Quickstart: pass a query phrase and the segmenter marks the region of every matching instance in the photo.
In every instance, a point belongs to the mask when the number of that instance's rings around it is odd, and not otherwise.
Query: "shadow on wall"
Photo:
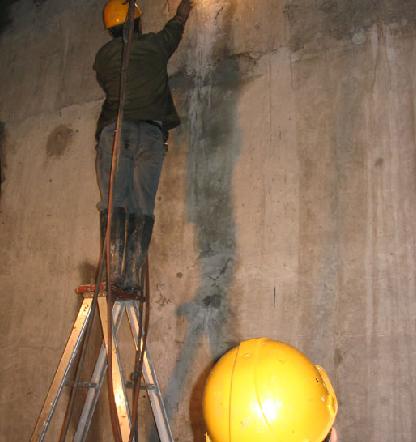
[[[11,17],[10,10],[11,5],[17,1],[18,0],[0,0],[0,36],[4,31],[12,22],[13,21]]]
[[[212,362],[236,343],[232,339],[238,332],[235,321],[231,322],[232,314],[228,292],[233,280],[235,266],[236,236],[232,197],[232,180],[234,168],[240,152],[240,141],[238,134],[236,108],[243,81],[242,65],[247,68],[247,63],[242,63],[241,56],[231,55],[227,46],[230,39],[231,23],[234,10],[233,3],[218,0],[197,6],[193,12],[192,27],[188,29],[195,42],[189,53],[188,72],[177,75],[172,84],[182,85],[188,81],[187,100],[189,147],[187,167],[187,219],[195,225],[197,243],[199,254],[200,284],[192,300],[178,307],[176,314],[186,320],[186,334],[166,391],[166,405],[168,414],[171,419],[183,397],[185,385],[189,382],[188,374],[197,370],[202,371],[193,389],[190,406],[191,425],[194,431],[194,441],[204,440],[201,404],[203,387]],[[209,344],[212,360],[208,367],[194,366],[200,344],[206,340]]]

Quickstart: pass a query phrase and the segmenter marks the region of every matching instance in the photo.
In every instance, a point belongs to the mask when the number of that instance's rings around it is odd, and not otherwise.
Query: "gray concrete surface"
[[[171,82],[184,124],[173,133],[159,191],[155,234],[151,249],[153,294],[150,345],[161,381],[177,441],[202,441],[203,427],[200,410],[201,391],[208,368],[219,355],[241,339],[264,336],[292,342],[329,371],[340,400],[338,426],[342,442],[412,442],[416,440],[416,306],[415,291],[416,143],[415,128],[416,8],[414,2],[394,0],[372,1],[197,0],[182,45],[171,64]],[[79,283],[91,282],[98,256],[98,193],[94,169],[94,128],[102,98],[91,68],[95,51],[108,38],[101,25],[102,1],[96,0],[3,2],[0,41],[0,122],[1,199],[0,204],[0,284],[2,300],[0,327],[0,442],[28,441],[80,302],[72,291]],[[157,30],[174,11],[178,1],[144,1],[146,30]],[[90,441],[111,441],[105,393],[93,426]],[[148,433],[153,431],[147,417]]]

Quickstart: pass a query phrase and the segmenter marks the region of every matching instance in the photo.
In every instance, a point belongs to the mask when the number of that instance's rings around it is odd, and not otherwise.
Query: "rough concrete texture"
[[[6,164],[5,155],[6,133],[5,125],[4,123],[0,121],[0,199],[1,197],[1,186],[3,182],[5,179],[5,174]]]
[[[177,442],[202,441],[203,429],[200,406],[203,382],[214,360],[234,343],[249,337],[266,336],[291,342],[328,370],[339,396],[340,412],[337,424],[343,442],[413,442],[416,438],[416,311],[415,290],[416,146],[415,125],[416,11],[413,1],[369,1],[197,0],[182,45],[171,64],[172,86],[184,124],[173,133],[159,191],[155,233],[152,245],[152,302],[150,348],[155,361]],[[0,47],[2,54],[0,116],[8,135],[1,138],[1,164],[8,164],[1,190],[0,279],[3,302],[0,325],[2,364],[0,372],[0,442],[28,440],[80,303],[72,291],[79,283],[91,281],[98,256],[97,190],[94,169],[94,128],[102,97],[91,68],[95,52],[107,37],[100,24],[102,0],[19,1],[8,8],[11,23],[1,34]],[[143,3],[145,30],[157,30],[174,11],[178,1],[147,0]],[[91,441],[111,441],[105,392],[93,425]],[[148,418],[149,440],[157,440]]]

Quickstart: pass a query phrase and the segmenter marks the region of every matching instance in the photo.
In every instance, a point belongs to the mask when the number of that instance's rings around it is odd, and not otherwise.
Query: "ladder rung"
[[[113,285],[112,289],[112,293],[115,301],[139,301],[144,302],[147,300],[143,294],[141,289],[136,292],[127,292]],[[75,294],[82,294],[86,298],[92,298],[96,288],[95,284],[87,284],[85,285],[81,285],[75,289]],[[105,283],[100,283],[100,290],[98,294],[99,297],[107,297],[107,288]]]
[[[140,390],[154,391],[158,389],[157,388],[156,385],[152,384],[143,384],[145,385],[141,385]],[[133,388],[134,385],[132,381],[127,381],[126,384],[126,388],[130,388],[129,389]]]
[[[99,386],[95,383],[87,382],[79,382],[76,384],[72,381],[66,381],[64,385],[67,386],[71,386],[77,388],[92,388],[94,389],[98,387]]]
[[[75,442],[84,442],[88,432],[107,367],[107,343],[106,339],[108,308],[105,298],[106,297],[105,286],[101,286],[102,292],[99,296],[98,305],[104,339],[91,380],[87,382],[83,381],[75,383],[74,379],[69,379],[69,369],[76,358],[91,310],[92,302],[91,298],[96,286],[88,285],[78,287],[77,292],[84,295],[84,300],[56,372],[31,439],[32,442],[43,442],[63,388],[86,389],[86,399],[74,438]],[[141,391],[147,391],[160,439],[164,442],[173,442],[173,439],[156,374],[152,365],[147,349],[143,356],[143,365],[141,373],[130,373],[130,379],[126,382],[120,366],[117,338],[117,331],[120,325],[124,312],[127,312],[128,319],[133,336],[133,341],[136,351],[142,346],[139,336],[142,318],[140,314],[140,302],[146,302],[141,292],[129,294],[113,292],[114,301],[113,312],[114,341],[112,358],[115,365],[116,383],[113,377],[113,384],[121,394],[122,398],[117,410],[117,415],[122,432],[123,440],[127,441],[129,436],[131,424],[129,420],[130,413],[125,388],[132,388],[140,376],[142,380]]]

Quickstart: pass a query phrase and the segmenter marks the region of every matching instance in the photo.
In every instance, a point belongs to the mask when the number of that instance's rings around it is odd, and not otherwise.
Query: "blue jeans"
[[[113,188],[113,207],[124,207],[129,214],[145,215],[154,217],[155,199],[164,158],[164,140],[163,133],[158,127],[144,121],[135,122],[131,121],[123,121],[122,132],[118,165]],[[96,169],[101,198],[98,206],[100,210],[106,209],[108,205],[108,189],[111,167],[112,151],[115,123],[105,127],[101,132],[97,148]]]

